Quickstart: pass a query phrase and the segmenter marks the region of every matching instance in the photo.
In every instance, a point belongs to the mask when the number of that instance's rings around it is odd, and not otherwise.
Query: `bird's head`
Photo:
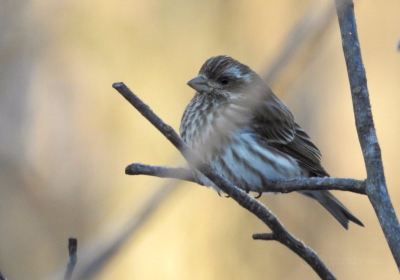
[[[228,56],[221,55],[209,58],[202,66],[197,76],[188,82],[188,85],[201,94],[210,94],[230,96],[246,93],[251,85],[252,86],[258,83],[261,79],[256,73],[247,66]]]

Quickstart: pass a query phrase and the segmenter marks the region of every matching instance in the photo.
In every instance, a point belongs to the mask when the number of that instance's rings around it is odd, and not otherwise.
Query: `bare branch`
[[[321,177],[299,177],[299,178],[275,181],[269,181],[268,184],[264,186],[264,192],[274,192],[287,193],[304,190],[335,190],[348,191],[360,194],[365,194],[365,181],[345,178]],[[183,180],[196,183],[200,185],[205,185],[193,176],[193,171],[184,168],[168,167],[141,164],[137,163],[133,163],[126,167],[126,174],[131,175],[146,175],[164,178],[170,178]]]
[[[252,238],[255,240],[265,240],[267,241],[271,240],[275,240],[277,239],[274,233],[257,233],[253,234]]]
[[[366,188],[366,192],[373,206],[382,228],[394,258],[400,270],[400,226],[393,207],[387,190],[380,148],[375,129],[371,109],[366,75],[361,55],[360,44],[358,38],[354,12],[354,5],[352,0],[335,0],[341,34],[343,48],[351,90],[352,99],[357,131],[359,140],[362,150],[367,173]]]
[[[125,173],[128,175],[147,175],[156,177],[165,178],[177,179],[191,182],[199,184],[204,186],[204,184],[195,178],[191,170],[184,168],[178,168],[149,165],[142,164],[138,163],[134,163],[126,166]]]
[[[77,239],[75,238],[69,238],[68,241],[68,245],[69,259],[65,273],[64,278],[64,280],[68,280],[72,279],[72,274],[74,270],[75,266],[77,262]]]
[[[198,170],[232,198],[240,205],[245,208],[256,216],[268,226],[276,236],[278,241],[290,249],[310,265],[317,274],[323,279],[336,279],[330,271],[314,251],[287,231],[280,221],[271,211],[258,201],[230,183],[224,178],[213,172],[211,168],[205,164],[193,154],[180,138],[178,134],[170,126],[166,124],[144,103],[135,95],[122,83],[114,83],[113,87],[150,122],[179,150],[191,166]]]

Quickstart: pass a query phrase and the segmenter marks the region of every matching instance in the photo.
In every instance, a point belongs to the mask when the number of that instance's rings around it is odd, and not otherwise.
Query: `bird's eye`
[[[227,85],[229,82],[229,78],[225,77],[221,77],[219,80],[219,83],[222,85]]]

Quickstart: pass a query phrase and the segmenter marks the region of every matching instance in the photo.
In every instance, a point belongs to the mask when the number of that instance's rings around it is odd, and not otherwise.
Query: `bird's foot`
[[[253,197],[256,199],[260,198],[262,196],[262,192],[257,192],[259,193],[255,196]]]

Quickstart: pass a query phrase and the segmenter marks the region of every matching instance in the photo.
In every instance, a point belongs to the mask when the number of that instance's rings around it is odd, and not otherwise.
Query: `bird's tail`
[[[330,212],[339,223],[346,229],[348,229],[348,225],[349,221],[351,221],[361,226],[364,226],[362,222],[351,213],[339,200],[328,191],[304,191],[301,193],[312,198],[313,198],[319,202],[326,210]]]

